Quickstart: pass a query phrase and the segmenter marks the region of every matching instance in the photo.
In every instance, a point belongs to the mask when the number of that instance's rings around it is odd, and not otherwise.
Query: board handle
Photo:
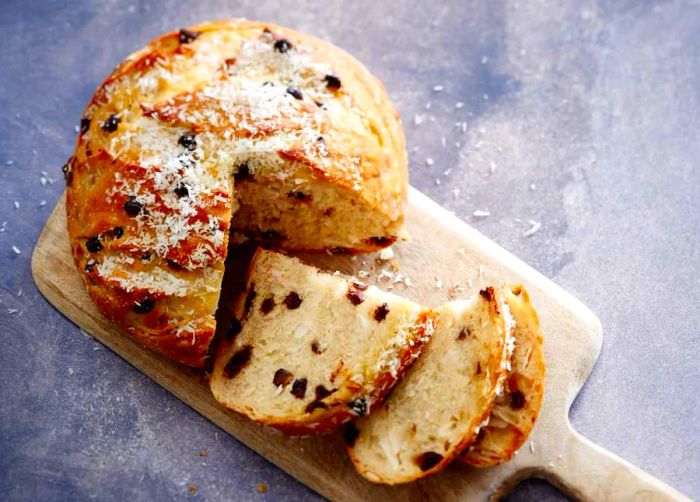
[[[554,484],[575,498],[584,501],[601,501],[605,500],[626,501],[691,501],[686,496],[647,473],[590,441],[569,427],[569,435],[565,440],[560,461],[551,464],[545,468],[545,477]]]

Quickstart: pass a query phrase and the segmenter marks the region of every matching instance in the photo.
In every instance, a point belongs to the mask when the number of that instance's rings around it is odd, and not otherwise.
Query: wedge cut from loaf
[[[392,392],[382,408],[348,426],[346,433],[349,454],[358,472],[371,481],[390,484],[409,482],[441,470],[475,438],[481,425],[490,414],[492,405],[503,384],[509,358],[509,334],[511,323],[507,308],[494,289],[489,286],[471,299],[451,302],[438,309],[434,335],[419,359]]]
[[[482,428],[476,440],[460,458],[475,467],[490,467],[509,460],[526,440],[535,424],[542,402],[544,390],[545,367],[543,345],[537,314],[531,303],[527,292],[523,286],[512,286],[503,293],[515,323],[514,336],[514,347],[511,363],[511,369],[506,378],[505,391],[496,399],[488,424]]]
[[[324,273],[293,258],[272,251],[257,250],[250,267],[246,290],[234,307],[235,316],[230,333],[230,340],[224,340],[218,350],[210,383],[213,394],[220,403],[261,423],[275,427],[291,434],[309,434],[331,431],[350,418],[367,415],[378,404],[419,354],[423,345],[432,335],[434,312],[400,297],[363,284],[356,280]]]

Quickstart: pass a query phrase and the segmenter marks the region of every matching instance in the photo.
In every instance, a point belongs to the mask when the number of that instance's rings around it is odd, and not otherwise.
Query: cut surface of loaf
[[[348,425],[346,436],[349,454],[358,472],[370,481],[389,484],[409,482],[441,470],[473,440],[484,421],[490,414],[492,405],[502,386],[509,359],[511,322],[506,307],[493,288],[486,288],[471,299],[451,302],[437,309],[435,332],[420,357],[392,392],[382,407],[369,416]]]
[[[366,415],[377,406],[418,355],[432,333],[433,312],[405,299],[351,279],[324,273],[293,258],[272,251],[258,250],[250,267],[246,290],[234,307],[234,318],[229,340],[223,340],[216,354],[210,385],[215,398],[226,407],[267,425],[273,426],[291,434],[327,433],[351,418]]]
[[[293,250],[367,252],[384,247],[395,241],[401,230],[407,186],[406,154],[400,121],[380,82],[349,54],[321,40],[277,25],[230,19],[204,24],[161,36],[127,58],[99,87],[82,115],[75,152],[64,167],[67,186],[67,216],[73,256],[89,292],[103,314],[132,334],[138,341],[192,367],[204,365],[215,328],[215,317],[230,228]]]
[[[542,402],[544,390],[545,368],[543,345],[537,314],[530,301],[528,293],[522,285],[505,288],[504,297],[515,323],[514,336],[514,348],[511,360],[511,369],[507,375],[503,393],[497,397],[487,425],[481,429],[475,441],[459,459],[477,467],[490,467],[511,459],[513,455],[527,439],[537,419]]]

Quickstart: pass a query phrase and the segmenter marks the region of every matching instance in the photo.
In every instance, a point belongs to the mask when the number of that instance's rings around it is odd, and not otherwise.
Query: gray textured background
[[[696,2],[530,2],[353,2],[301,0],[284,4],[256,1],[167,2],[1,1],[0,6],[0,224],[6,225],[0,239],[0,499],[186,499],[190,482],[199,488],[198,500],[312,500],[317,496],[205,420],[71,324],[41,299],[30,278],[29,258],[39,232],[62,189],[59,167],[72,151],[75,124],[92,91],[122,58],[159,33],[198,21],[235,16],[280,22],[331,40],[357,56],[384,81],[404,120],[411,159],[412,183],[580,298],[601,318],[605,333],[603,354],[572,411],[572,422],[581,433],[695,498],[700,498],[699,337],[700,255],[700,5]],[[520,485],[511,500],[536,500],[561,497],[545,483],[533,481]],[[524,237],[531,219],[543,225],[534,236]],[[266,496],[255,492],[258,481],[270,484]],[[487,218],[473,217],[474,210],[489,210]],[[42,170],[58,182],[42,181]],[[466,134],[454,125],[466,120]]]

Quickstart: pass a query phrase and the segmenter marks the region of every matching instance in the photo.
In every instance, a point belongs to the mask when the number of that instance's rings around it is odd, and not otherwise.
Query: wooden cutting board
[[[64,197],[59,201],[40,237],[32,257],[33,276],[38,288],[51,303],[79,326],[201,414],[320,494],[332,500],[482,500],[499,498],[521,480],[533,476],[544,477],[575,498],[587,500],[687,500],[683,495],[618,457],[593,444],[573,430],[568,418],[570,406],[590,372],[601,350],[602,332],[599,320],[581,303],[548,279],[494,243],[416,190],[410,190],[407,220],[411,241],[393,246],[401,273],[410,279],[395,283],[385,278],[377,281],[381,268],[389,268],[374,255],[353,258],[346,256],[306,255],[302,258],[324,268],[362,275],[365,281],[387,288],[391,283],[393,291],[430,306],[436,306],[457,294],[464,298],[487,284],[524,283],[539,314],[544,338],[547,369],[545,397],[540,417],[530,439],[511,462],[494,468],[479,470],[455,461],[446,471],[421,481],[396,487],[373,485],[356,474],[337,435],[304,439],[288,437],[225,410],[210,395],[203,372],[179,366],[139,346],[103,318],[92,303],[74,266],[67,235]]]

